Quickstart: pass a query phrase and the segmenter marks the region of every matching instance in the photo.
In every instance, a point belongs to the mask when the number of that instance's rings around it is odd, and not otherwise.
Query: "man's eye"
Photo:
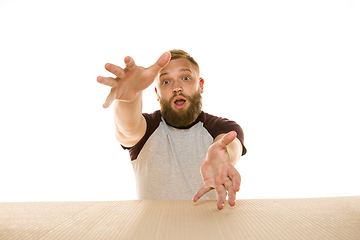
[[[165,79],[162,83],[164,84],[162,85],[166,85],[170,83],[170,81],[166,80]]]
[[[187,80],[185,81],[190,80],[190,77],[185,76],[184,78],[183,76],[183,80]]]

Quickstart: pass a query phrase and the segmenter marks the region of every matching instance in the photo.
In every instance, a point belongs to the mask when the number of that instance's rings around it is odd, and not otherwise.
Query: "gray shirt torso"
[[[160,110],[150,114],[143,114],[147,123],[147,129],[145,135],[136,145],[129,149],[136,181],[137,193],[138,199],[143,200],[149,199],[172,200],[191,200],[196,192],[204,183],[200,171],[200,166],[204,162],[206,155],[208,149],[218,135],[222,133],[226,133],[233,130],[236,131],[241,142],[243,145],[243,133],[241,127],[234,122],[227,119],[218,117],[202,112],[198,118],[189,128],[183,129],[175,128],[167,124],[161,116]],[[205,200],[217,199],[216,191],[212,190],[201,198]],[[243,153],[247,153],[245,147]]]

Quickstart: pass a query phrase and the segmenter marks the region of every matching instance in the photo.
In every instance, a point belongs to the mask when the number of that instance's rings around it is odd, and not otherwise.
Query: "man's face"
[[[201,100],[201,94],[203,90],[204,79],[199,78],[199,73],[190,61],[181,57],[180,59],[171,60],[165,68],[161,70],[156,80],[156,85],[155,89],[160,103],[162,116],[166,121],[169,124],[175,127],[184,127],[188,126],[193,122],[194,122],[201,112],[202,103]]]

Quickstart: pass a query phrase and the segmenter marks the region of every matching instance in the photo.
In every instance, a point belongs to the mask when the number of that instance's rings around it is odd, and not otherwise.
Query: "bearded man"
[[[217,209],[222,209],[227,196],[229,205],[235,206],[236,192],[240,190],[241,176],[234,166],[246,151],[244,144],[244,135],[241,128],[236,122],[211,115],[202,111],[202,96],[204,85],[204,79],[200,77],[199,65],[189,54],[181,50],[173,50],[163,54],[156,63],[148,68],[137,66],[131,57],[125,57],[126,68],[107,63],[104,68],[117,77],[97,77],[98,82],[111,87],[111,91],[102,107],[107,108],[114,102],[116,137],[123,148],[129,150],[136,181],[138,199],[184,200],[192,198],[195,202],[201,198],[210,200],[217,199]],[[151,85],[155,81],[155,90],[161,109],[150,114],[142,113],[142,91]]]

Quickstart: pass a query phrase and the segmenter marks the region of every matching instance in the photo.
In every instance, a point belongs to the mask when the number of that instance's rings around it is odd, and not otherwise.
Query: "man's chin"
[[[165,101],[160,98],[161,112],[163,117],[168,124],[174,127],[181,127],[181,128],[189,126],[195,121],[201,112],[202,103],[201,100],[201,96],[200,92],[191,97],[187,97],[185,104],[181,106],[179,105],[175,106],[175,104],[171,102]]]
[[[184,108],[180,109],[175,109],[175,108],[170,111],[171,112],[163,113],[163,116],[166,122],[170,125],[174,127],[180,128],[184,128],[191,125],[196,119],[195,116],[190,116],[188,111]]]

